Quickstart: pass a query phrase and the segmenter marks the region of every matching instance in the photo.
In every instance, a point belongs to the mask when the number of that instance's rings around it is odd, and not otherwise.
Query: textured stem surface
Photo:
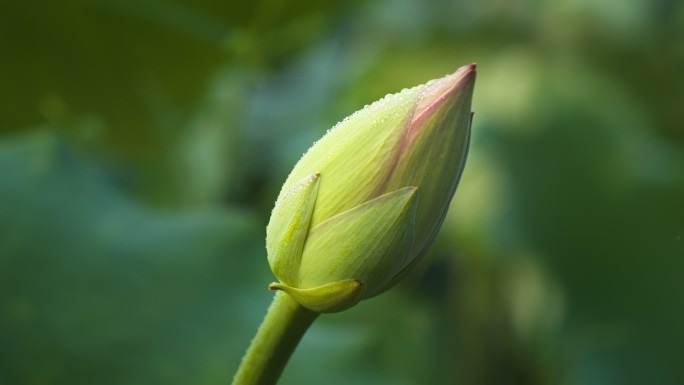
[[[276,383],[289,359],[305,332],[319,314],[305,308],[300,305],[286,293],[278,291],[263,321],[243,358],[240,366],[233,380],[233,385],[272,385]]]

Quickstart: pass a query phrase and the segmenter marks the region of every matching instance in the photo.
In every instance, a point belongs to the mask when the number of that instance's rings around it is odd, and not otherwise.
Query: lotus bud
[[[473,64],[461,68],[453,74],[386,97],[366,107],[340,122],[309,149],[296,165],[284,184],[275,205],[267,229],[266,242],[269,266],[280,282],[271,284],[270,289],[285,291],[303,306],[317,312],[340,311],[390,288],[417,262],[431,244],[441,225],[465,165],[471,129],[471,102],[476,72]]]

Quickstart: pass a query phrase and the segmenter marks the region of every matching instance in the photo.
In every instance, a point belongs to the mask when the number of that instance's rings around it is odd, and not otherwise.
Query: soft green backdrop
[[[300,155],[335,122],[383,95],[453,72],[458,66],[477,61],[479,73],[474,102],[475,120],[470,160],[442,231],[425,262],[396,289],[341,314],[322,316],[306,336],[282,378],[282,385],[331,384],[520,384],[681,384],[684,378],[684,66],[684,2],[673,0],[429,0],[307,2],[278,0],[232,1],[27,1],[0,1],[0,385],[77,384],[228,384],[270,300],[266,285],[272,280],[264,251],[264,228],[281,184]]]

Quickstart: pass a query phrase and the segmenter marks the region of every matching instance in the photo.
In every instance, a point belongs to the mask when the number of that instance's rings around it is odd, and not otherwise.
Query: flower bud
[[[338,124],[308,150],[294,168],[284,184],[267,228],[267,248],[269,265],[280,282],[269,286],[288,293],[303,306],[318,312],[340,311],[388,289],[414,264],[430,245],[442,223],[465,164],[470,134],[471,118],[471,102],[475,77],[475,64],[461,68],[453,74],[386,97],[355,113]]]

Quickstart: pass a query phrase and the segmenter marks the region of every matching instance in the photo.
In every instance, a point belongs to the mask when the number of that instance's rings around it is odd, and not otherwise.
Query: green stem
[[[272,385],[276,383],[291,355],[302,337],[319,313],[308,310],[300,305],[289,295],[281,291],[278,291],[263,321],[243,358],[240,366],[233,380],[233,385]]]

